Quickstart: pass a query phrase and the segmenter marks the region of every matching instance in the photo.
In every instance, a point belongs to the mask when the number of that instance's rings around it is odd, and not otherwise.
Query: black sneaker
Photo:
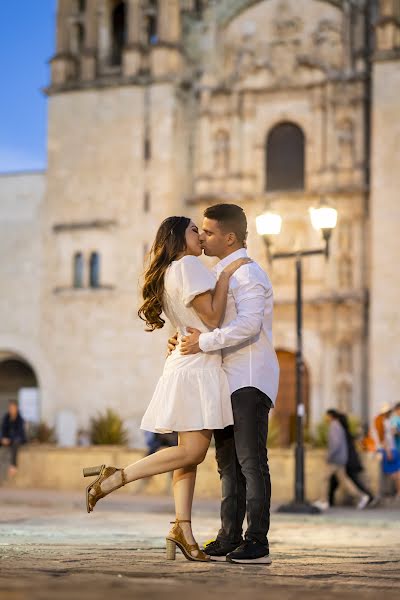
[[[237,544],[233,544],[228,542],[222,542],[217,539],[210,542],[204,546],[204,552],[210,557],[212,561],[226,561],[227,554],[231,552],[237,548]]]
[[[226,560],[229,562],[243,564],[255,564],[266,565],[271,564],[268,547],[255,540],[245,539],[240,546],[226,556]]]

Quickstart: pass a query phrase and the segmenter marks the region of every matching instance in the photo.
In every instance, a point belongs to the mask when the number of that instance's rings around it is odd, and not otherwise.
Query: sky
[[[0,23],[0,173],[46,169],[47,163],[46,151],[47,123],[47,101],[41,89],[49,83],[50,71],[48,62],[54,53],[55,43],[55,24],[56,0],[15,0],[2,2],[2,12]]]

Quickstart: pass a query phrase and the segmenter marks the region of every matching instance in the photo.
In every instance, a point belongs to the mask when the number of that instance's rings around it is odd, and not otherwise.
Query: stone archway
[[[22,357],[16,354],[0,352],[0,416],[2,417],[7,410],[9,400],[15,400],[22,404],[26,412],[26,416],[36,421],[40,416],[39,397],[39,384],[37,375],[31,365]]]
[[[281,446],[288,446],[295,441],[296,415],[296,353],[281,349],[277,349],[277,354],[280,367],[280,378],[279,389],[275,408],[273,414],[279,425],[279,442]],[[309,412],[309,372],[307,366],[304,364],[303,391],[303,396],[306,413],[306,422],[308,422],[310,417]]]

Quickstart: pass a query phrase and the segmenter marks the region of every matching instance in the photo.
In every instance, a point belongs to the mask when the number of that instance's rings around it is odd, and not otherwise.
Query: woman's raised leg
[[[101,492],[107,494],[119,488],[123,484],[131,482],[147,477],[179,469],[186,468],[199,464],[203,461],[209,446],[212,432],[207,430],[202,431],[180,432],[178,446],[173,447],[162,450],[133,463],[109,476],[101,482]],[[123,477],[122,473],[124,473],[125,480],[123,483]]]

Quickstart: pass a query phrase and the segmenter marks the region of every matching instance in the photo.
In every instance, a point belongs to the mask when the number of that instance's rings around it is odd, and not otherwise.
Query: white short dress
[[[142,420],[141,429],[159,433],[221,429],[233,424],[233,418],[229,387],[227,378],[222,368],[221,351],[191,355],[180,355],[180,345],[167,357],[162,375],[158,382],[154,394]],[[214,289],[216,282],[214,275],[194,256],[186,256],[172,263],[165,275],[164,313],[179,333],[179,339],[187,334],[186,327],[194,327],[203,332],[209,331],[190,304],[198,294]]]

